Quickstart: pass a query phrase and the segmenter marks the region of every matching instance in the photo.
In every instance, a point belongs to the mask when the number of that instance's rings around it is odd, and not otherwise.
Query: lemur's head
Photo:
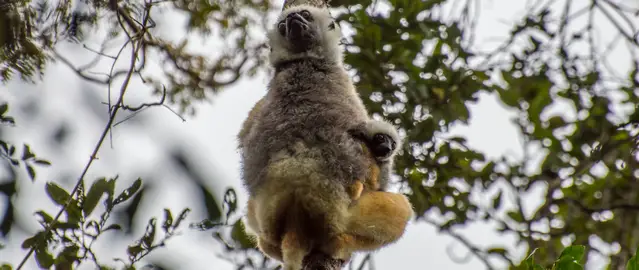
[[[398,152],[401,147],[402,141],[395,127],[391,123],[384,120],[371,120],[361,125],[349,130],[349,133],[356,138],[363,141],[377,160],[382,162],[391,161]]]
[[[326,7],[318,7],[306,4],[302,4],[286,8],[278,18],[276,23],[269,33],[269,41],[271,49],[270,60],[273,65],[292,60],[307,58],[313,58],[324,59],[338,63],[342,62],[342,52],[340,46],[341,32],[338,25],[331,16]]]

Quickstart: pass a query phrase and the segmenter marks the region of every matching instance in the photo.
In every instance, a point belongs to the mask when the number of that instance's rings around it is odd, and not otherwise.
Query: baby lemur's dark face
[[[369,148],[371,148],[373,155],[379,158],[386,158],[395,150],[396,146],[396,142],[392,138],[392,137],[386,134],[382,133],[376,133],[370,140],[368,144]]]
[[[374,156],[379,160],[383,160],[389,157],[395,149],[397,147],[396,142],[391,136],[385,133],[376,133],[369,137],[366,133],[361,130],[354,129],[356,130],[349,130],[350,134],[355,138],[364,142]]]

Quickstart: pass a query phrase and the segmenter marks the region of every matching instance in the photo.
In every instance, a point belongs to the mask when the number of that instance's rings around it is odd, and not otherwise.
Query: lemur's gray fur
[[[327,254],[346,259],[354,249],[378,248],[399,238],[409,217],[405,215],[398,219],[369,219],[360,212],[368,206],[407,214],[412,213],[408,201],[401,195],[369,193],[369,199],[354,203],[347,188],[366,178],[373,161],[365,152],[359,139],[351,131],[364,128],[360,133],[365,142],[369,131],[377,131],[343,66],[339,43],[341,36],[339,27],[332,19],[327,9],[304,4],[287,8],[280,16],[274,28],[268,34],[271,50],[270,61],[275,70],[266,95],[251,111],[239,134],[242,163],[242,179],[250,195],[247,217],[248,229],[258,237],[258,246],[265,254],[284,262],[285,270],[299,270],[306,254],[318,248]],[[341,239],[354,231],[373,239],[373,246],[366,247],[355,242]],[[388,205],[376,205],[378,196],[382,202],[394,201]],[[386,153],[378,160],[385,160]]]
[[[278,21],[284,21],[287,15],[301,13],[305,11],[310,13],[306,31],[301,31],[301,35],[309,35],[302,41],[291,41],[289,35],[282,35],[281,31],[293,31],[284,23],[280,23],[268,34],[271,50],[270,61],[275,70],[274,76],[269,84],[269,90],[249,132],[241,143],[243,150],[243,178],[250,194],[264,181],[263,169],[279,155],[290,155],[315,156],[322,161],[326,178],[336,182],[335,184],[350,185],[357,177],[365,175],[367,169],[360,144],[345,131],[368,120],[368,114],[352,83],[342,63],[342,54],[339,45],[341,34],[338,26],[324,10],[305,5],[288,8]],[[302,145],[308,149],[296,152],[296,145]]]

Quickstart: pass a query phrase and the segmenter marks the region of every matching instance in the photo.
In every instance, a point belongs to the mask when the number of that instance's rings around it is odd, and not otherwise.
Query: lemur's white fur
[[[316,58],[329,60],[337,64],[341,65],[343,61],[342,49],[340,47],[340,41],[342,37],[341,29],[331,16],[328,9],[303,4],[303,5],[294,6],[289,8],[280,14],[275,24],[268,33],[269,43],[271,49],[270,58],[270,63],[275,66],[283,62],[306,58]],[[310,50],[299,53],[291,53],[289,42],[279,34],[277,25],[283,20],[292,12],[299,12],[303,10],[307,10],[313,15],[313,21],[309,23],[309,27],[314,27],[317,38],[323,44],[320,46],[315,46]],[[334,29],[330,29],[330,24],[334,24]]]

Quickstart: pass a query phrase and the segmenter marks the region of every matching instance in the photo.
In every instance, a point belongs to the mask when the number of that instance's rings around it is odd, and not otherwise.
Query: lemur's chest
[[[365,114],[357,105],[357,103],[349,101],[347,96],[339,98],[323,98],[313,97],[305,98],[297,97],[288,101],[282,100],[273,102],[265,112],[267,118],[274,122],[279,122],[279,124],[296,125],[305,128],[323,126],[331,126],[342,125],[347,123],[360,121]]]

